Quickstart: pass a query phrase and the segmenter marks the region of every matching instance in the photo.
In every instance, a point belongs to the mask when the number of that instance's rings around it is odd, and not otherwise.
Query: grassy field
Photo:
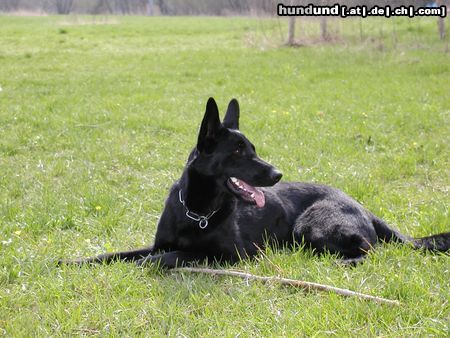
[[[370,21],[364,19],[365,37],[361,42],[357,22],[341,21],[338,40],[331,44],[314,43],[301,48],[279,47],[286,23],[252,18],[202,18],[36,17],[0,17],[0,335],[23,337],[56,335],[145,336],[446,336],[449,332],[449,256],[427,254],[394,244],[380,245],[362,265],[352,268],[336,265],[334,256],[315,257],[310,251],[271,251],[254,261],[244,261],[233,268],[263,275],[277,275],[333,285],[401,301],[403,306],[393,307],[322,293],[312,293],[226,277],[219,278],[142,269],[126,263],[92,267],[55,267],[56,258],[72,258],[138,247],[151,243],[168,188],[179,176],[196,135],[208,96],[214,96],[223,112],[229,99],[236,96],[241,104],[241,129],[256,144],[259,155],[284,172],[284,180],[324,182],[344,190],[405,234],[420,236],[449,230],[449,164],[450,62],[445,43],[437,41],[436,20]],[[303,32],[317,24],[304,23]]]

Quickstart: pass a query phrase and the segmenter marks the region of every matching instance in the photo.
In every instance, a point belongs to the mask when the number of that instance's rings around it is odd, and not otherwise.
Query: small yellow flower
[[[286,111],[283,113],[283,114],[287,116],[290,115],[290,112]]]
[[[18,230],[13,233],[18,236],[21,234],[21,230]]]
[[[277,111],[276,110],[272,110],[272,113],[276,113]]]
[[[98,211],[99,211],[103,208],[102,207],[98,205],[94,208]]]
[[[366,118],[368,117],[367,113],[363,112],[362,111],[362,116]]]

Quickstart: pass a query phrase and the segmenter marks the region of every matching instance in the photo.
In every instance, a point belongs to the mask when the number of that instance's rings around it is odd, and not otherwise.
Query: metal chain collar
[[[180,188],[179,193],[179,200],[180,202],[186,210],[186,211],[185,215],[192,220],[197,221],[199,226],[201,230],[205,229],[208,225],[209,220],[219,209],[213,211],[208,214],[209,215],[203,216],[189,210],[186,205],[185,202],[182,198],[182,192]]]

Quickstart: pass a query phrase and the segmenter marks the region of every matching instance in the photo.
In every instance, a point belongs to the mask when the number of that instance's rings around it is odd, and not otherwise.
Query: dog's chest
[[[193,251],[195,252],[200,250],[212,253],[234,250],[236,242],[239,242],[238,235],[233,225],[220,224],[220,226],[208,225],[208,227],[201,229],[197,223],[193,222],[189,222],[184,225],[178,233],[176,237],[177,246],[179,250]]]

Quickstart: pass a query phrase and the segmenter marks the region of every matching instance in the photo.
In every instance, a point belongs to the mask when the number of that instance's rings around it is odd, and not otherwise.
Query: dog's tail
[[[428,250],[445,252],[449,251],[450,247],[450,232],[446,232],[425,237],[413,239],[413,244],[416,249],[423,248]]]
[[[391,241],[403,243],[408,243],[412,244],[414,248],[419,249],[424,249],[434,251],[446,252],[450,250],[450,232],[442,233],[420,238],[413,238],[402,234],[396,230],[390,228],[386,222],[375,216],[373,216],[372,222],[376,232],[379,239],[386,242],[390,242]]]
[[[146,257],[152,253],[153,253],[153,246],[150,247],[129,251],[110,253],[102,254],[96,257],[84,258],[73,260],[59,260],[57,265],[81,265],[85,264],[106,263],[110,263],[116,261],[120,261],[133,262]]]

